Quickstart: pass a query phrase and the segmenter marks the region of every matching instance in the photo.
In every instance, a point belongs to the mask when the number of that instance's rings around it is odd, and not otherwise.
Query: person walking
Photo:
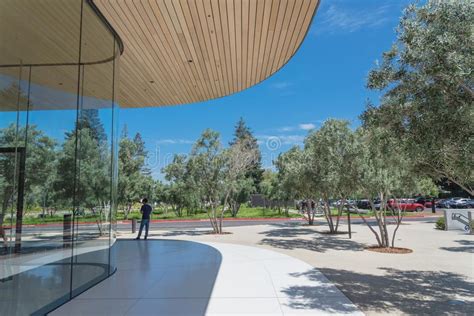
[[[137,235],[136,239],[138,240],[140,239],[144,225],[146,229],[145,231],[145,235],[144,239],[146,240],[148,236],[150,220],[151,214],[152,212],[152,208],[148,203],[147,197],[142,199],[142,204],[143,204],[140,210],[140,212],[142,215],[138,237]]]

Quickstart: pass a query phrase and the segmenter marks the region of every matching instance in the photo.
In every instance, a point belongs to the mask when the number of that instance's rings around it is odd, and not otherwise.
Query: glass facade
[[[18,0],[0,1],[0,263],[0,315],[18,315],[45,314],[115,272],[115,250],[117,175],[117,142],[118,106],[116,99],[120,50],[118,39],[88,0],[48,0],[40,1]]]

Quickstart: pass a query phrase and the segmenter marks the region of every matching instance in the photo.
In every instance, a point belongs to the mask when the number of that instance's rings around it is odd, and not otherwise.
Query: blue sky
[[[120,112],[122,125],[126,123],[130,134],[141,132],[150,153],[148,162],[156,178],[161,178],[160,168],[167,163],[175,153],[188,153],[193,143],[205,128],[211,128],[220,132],[223,143],[227,144],[232,137],[235,124],[242,116],[260,142],[264,167],[271,167],[272,160],[282,151],[288,150],[291,146],[301,143],[308,130],[319,127],[323,121],[329,118],[340,118],[349,120],[354,127],[358,125],[358,116],[364,108],[365,101],[370,98],[377,102],[378,95],[365,89],[365,81],[368,73],[382,53],[390,47],[395,38],[395,29],[402,11],[409,1],[401,0],[323,0],[313,21],[310,31],[299,50],[289,63],[269,79],[240,93],[215,100],[182,106],[124,110]]]
[[[258,139],[261,147],[263,167],[269,168],[279,153],[301,143],[310,129],[317,128],[328,118],[348,119],[355,128],[359,123],[358,119],[368,97],[377,103],[378,94],[367,90],[365,84],[367,74],[384,51],[388,50],[395,39],[395,30],[404,7],[408,4],[409,0],[322,0],[309,32],[298,52],[280,71],[261,83],[237,94],[206,102],[186,105],[155,108],[125,109],[120,111],[120,130],[126,123],[130,135],[140,132],[146,143],[150,156],[147,162],[156,178],[162,179],[161,168],[169,162],[175,153],[188,153],[193,143],[207,127],[221,132],[221,141],[227,145],[231,139],[236,122],[242,117]],[[74,127],[75,111],[31,111],[29,120],[61,143],[65,133]],[[0,118],[0,126],[5,126],[16,119],[16,112],[3,112]],[[109,112],[103,110],[105,129],[110,132]],[[6,85],[5,78],[0,77],[0,85]],[[31,97],[35,100],[35,90]]]

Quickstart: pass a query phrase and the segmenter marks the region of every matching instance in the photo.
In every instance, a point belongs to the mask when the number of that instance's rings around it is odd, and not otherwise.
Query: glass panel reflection
[[[118,46],[112,34],[85,0],[60,1],[56,0],[37,1],[7,0],[0,4],[0,100],[0,315],[44,314],[113,273],[116,265],[111,263],[112,247],[115,240],[115,223],[117,171],[116,164],[117,105],[115,100]],[[32,23],[23,23],[26,18]]]

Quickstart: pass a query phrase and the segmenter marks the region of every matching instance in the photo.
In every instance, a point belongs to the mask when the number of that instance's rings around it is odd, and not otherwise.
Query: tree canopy
[[[474,47],[473,35],[474,7],[470,1],[430,1],[424,6],[411,5],[405,10],[397,31],[397,39],[390,50],[384,53],[382,61],[369,75],[367,86],[371,89],[383,91],[383,97],[379,106],[369,105],[361,117],[365,127],[383,127],[393,135],[402,140],[402,147],[411,154],[419,172],[428,174],[435,179],[447,179],[457,184],[470,194],[474,196],[474,94],[473,90],[474,82],[472,72],[474,61],[472,54]]]

